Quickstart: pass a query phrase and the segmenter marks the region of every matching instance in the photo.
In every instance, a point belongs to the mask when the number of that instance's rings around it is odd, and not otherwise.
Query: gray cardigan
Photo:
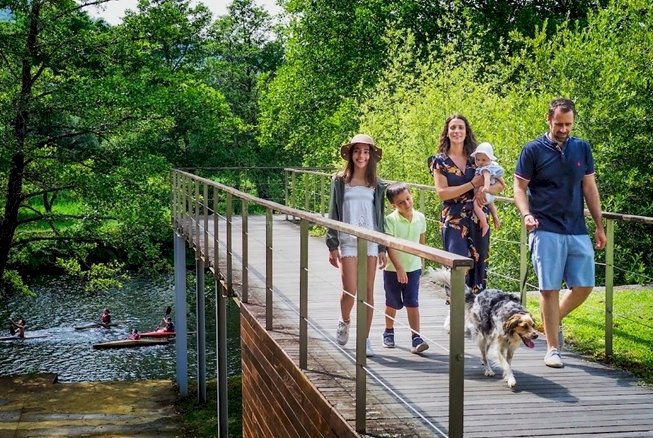
[[[329,218],[334,220],[343,221],[343,207],[345,187],[346,184],[343,175],[336,175],[332,178],[331,189]],[[384,221],[385,191],[387,186],[386,182],[379,180],[375,188],[374,195],[375,225],[375,231],[384,232]],[[326,242],[329,252],[338,248],[340,243],[337,230],[328,229],[326,235]],[[386,252],[385,246],[379,245],[379,252]]]

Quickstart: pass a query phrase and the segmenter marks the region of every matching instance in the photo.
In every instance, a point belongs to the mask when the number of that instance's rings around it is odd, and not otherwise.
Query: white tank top
[[[362,186],[345,186],[345,190],[343,206],[343,222],[368,229],[375,230],[374,205],[374,188]],[[346,243],[355,242],[356,237],[340,232],[339,237],[341,243]]]

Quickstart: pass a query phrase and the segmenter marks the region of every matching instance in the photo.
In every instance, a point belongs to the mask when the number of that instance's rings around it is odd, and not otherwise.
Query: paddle
[[[10,320],[9,329],[11,335],[14,336],[16,333],[16,331],[14,327],[13,321]]]

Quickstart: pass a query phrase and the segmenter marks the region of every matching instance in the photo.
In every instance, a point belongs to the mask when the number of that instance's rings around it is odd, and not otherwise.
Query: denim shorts
[[[341,257],[357,257],[358,251],[357,243],[354,241],[353,243],[349,242],[341,243],[340,248]],[[378,257],[378,244],[371,242],[367,242],[367,257]]]
[[[593,287],[595,283],[595,274],[594,251],[589,235],[571,235],[554,233],[540,230],[535,230],[529,234],[529,246],[531,250],[531,256],[533,265],[538,278],[538,286],[540,290],[561,290],[563,279],[567,288],[580,287]]]
[[[386,306],[399,310],[404,307],[418,307],[419,284],[421,275],[421,269],[407,273],[408,283],[399,283],[397,273],[392,271],[384,271],[383,280],[384,278],[385,302]]]

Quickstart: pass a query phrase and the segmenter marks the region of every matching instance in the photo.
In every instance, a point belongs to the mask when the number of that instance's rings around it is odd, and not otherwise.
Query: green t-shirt
[[[426,233],[426,220],[424,214],[416,210],[413,210],[413,216],[410,222],[396,210],[386,216],[384,228],[386,234],[413,242],[419,243],[420,239],[420,235]],[[398,260],[406,272],[412,272],[422,268],[422,262],[420,257],[412,254],[406,253],[402,251],[397,251]],[[397,271],[389,257],[387,263],[385,270],[393,272]]]

